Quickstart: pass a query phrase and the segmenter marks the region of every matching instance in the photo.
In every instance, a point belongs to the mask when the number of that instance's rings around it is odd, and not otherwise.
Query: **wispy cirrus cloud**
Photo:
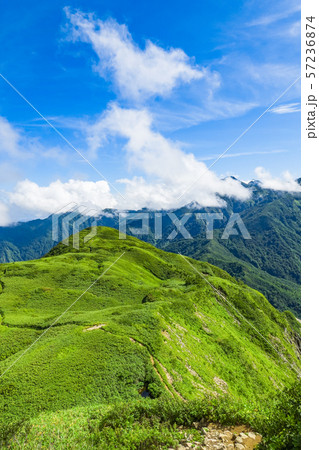
[[[13,125],[4,117],[0,117],[0,153],[11,159],[27,159],[39,157],[55,159],[62,163],[66,161],[66,154],[60,147],[54,146],[45,146],[38,139],[27,136],[22,129]]]
[[[284,104],[273,107],[269,112],[276,114],[284,114],[293,113],[301,111],[301,108],[300,103],[286,103],[288,104]]]
[[[292,37],[299,37],[301,32],[301,21],[299,20],[294,22],[288,27],[288,35]]]
[[[277,149],[279,150],[259,151],[244,152],[232,153],[226,153],[220,158],[229,158],[247,156],[261,155],[274,154],[284,153],[288,151],[283,149]],[[198,159],[201,161],[209,161],[220,157],[220,154],[214,154],[216,155],[212,155],[201,157]]]
[[[263,15],[251,21],[246,24],[248,26],[267,26],[277,22],[281,20],[286,19],[293,15],[301,10],[301,7],[300,2],[293,6],[282,8],[282,6],[280,11],[269,14]]]

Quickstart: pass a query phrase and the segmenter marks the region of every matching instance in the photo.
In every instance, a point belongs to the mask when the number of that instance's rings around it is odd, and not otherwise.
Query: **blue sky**
[[[243,180],[259,178],[267,188],[297,190],[293,180],[300,175],[300,85],[297,81],[260,120],[208,171],[210,164],[296,80],[300,73],[300,4],[293,1],[201,1],[195,2],[169,1],[140,1],[42,2],[13,0],[2,6],[0,29],[1,43],[0,72],[93,165],[86,162],[1,78],[0,87],[0,226],[19,219],[44,216],[71,202],[87,203],[97,208],[171,207],[193,200],[209,205],[221,205],[220,196],[235,196],[244,200],[250,194],[225,176],[234,175]]]

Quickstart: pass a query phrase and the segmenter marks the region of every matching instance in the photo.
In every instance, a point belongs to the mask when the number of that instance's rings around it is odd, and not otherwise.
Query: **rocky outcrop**
[[[253,450],[261,442],[262,438],[260,434],[253,432],[245,426],[228,427],[224,427],[214,424],[210,424],[206,427],[201,427],[199,423],[194,423],[193,426],[197,429],[201,431],[202,439],[199,441],[194,440],[192,435],[185,435],[185,439],[182,440],[177,447],[177,450],[182,450],[191,448],[196,449],[219,450],[226,450],[230,449],[239,450]]]

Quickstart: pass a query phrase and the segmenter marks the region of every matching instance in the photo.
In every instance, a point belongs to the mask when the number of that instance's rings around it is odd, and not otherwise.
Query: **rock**
[[[248,435],[251,439],[256,439],[256,434],[252,432],[249,432]]]
[[[200,426],[199,422],[193,422],[192,426],[196,429],[199,429]]]
[[[210,436],[217,438],[218,438],[219,434],[216,430],[210,430]]]
[[[233,437],[233,433],[229,431],[224,431],[222,435],[223,436],[227,437],[226,438],[231,440]]]
[[[244,433],[242,432],[238,435],[243,439],[247,439],[249,437]]]
[[[235,441],[237,443],[242,444],[243,443],[243,439],[240,435],[238,436],[237,437]]]
[[[206,427],[205,427],[203,428],[202,428],[201,432],[204,436],[205,435],[209,432],[209,429]]]
[[[235,443],[235,449],[242,450],[246,449],[245,448],[244,445],[243,445],[239,443]]]
[[[227,436],[223,433],[222,433],[218,435],[219,440],[223,441],[224,443],[227,439]]]
[[[219,444],[218,440],[214,438],[212,438],[206,437],[204,443],[205,441],[206,446],[207,445]]]
[[[235,445],[231,443],[229,444],[228,444],[226,448],[230,450],[236,448],[233,446]]]
[[[214,444],[211,448],[215,450],[222,450],[226,449],[225,445],[220,443],[216,444]]]
[[[177,448],[177,450],[184,450],[187,448],[182,445],[178,445]]]

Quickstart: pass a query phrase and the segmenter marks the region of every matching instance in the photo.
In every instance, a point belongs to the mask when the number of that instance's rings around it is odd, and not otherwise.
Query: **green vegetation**
[[[280,313],[258,292],[240,282],[222,270],[207,263],[189,259],[198,274],[182,256],[165,252],[132,237],[120,241],[116,230],[99,227],[97,236],[83,244],[87,229],[80,233],[81,247],[78,251],[60,244],[41,260],[0,265],[0,311],[1,315],[0,366],[0,428],[3,440],[10,440],[11,448],[18,448],[19,439],[32,449],[41,444],[47,449],[53,441],[55,448],[87,448],[93,444],[100,448],[112,448],[121,435],[121,448],[156,448],[160,445],[174,445],[180,436],[179,424],[189,428],[192,421],[207,418],[225,423],[247,423],[258,431],[271,424],[259,411],[272,408],[273,400],[283,388],[296,382],[299,365],[299,324],[292,314]],[[219,297],[206,280],[223,293],[227,301]],[[151,398],[141,400],[141,393],[146,389]],[[290,423],[277,420],[284,428],[289,429]],[[53,323],[52,327],[40,338],[41,334]],[[39,341],[26,351],[39,336]],[[64,315],[59,316],[73,304]]]
[[[300,383],[297,383],[292,386],[290,386],[285,389],[268,406],[268,410],[263,417],[260,418],[260,426],[257,425],[263,434],[264,438],[262,448],[267,448],[288,450],[301,449],[301,387]]]
[[[205,425],[212,422],[227,425],[244,424],[263,433],[263,438],[260,448],[291,450],[301,449],[300,418],[300,384],[297,383],[282,392],[276,397],[261,404],[241,402],[225,395],[192,400],[187,402],[164,395],[157,399],[134,400],[128,403],[118,402],[108,406],[104,404],[70,409],[56,412],[42,413],[34,419],[5,428],[3,444],[14,449],[52,448],[59,449],[69,448],[128,449],[153,449],[174,447],[186,436],[192,436],[192,441],[203,442],[203,437],[194,426],[196,422]]]

